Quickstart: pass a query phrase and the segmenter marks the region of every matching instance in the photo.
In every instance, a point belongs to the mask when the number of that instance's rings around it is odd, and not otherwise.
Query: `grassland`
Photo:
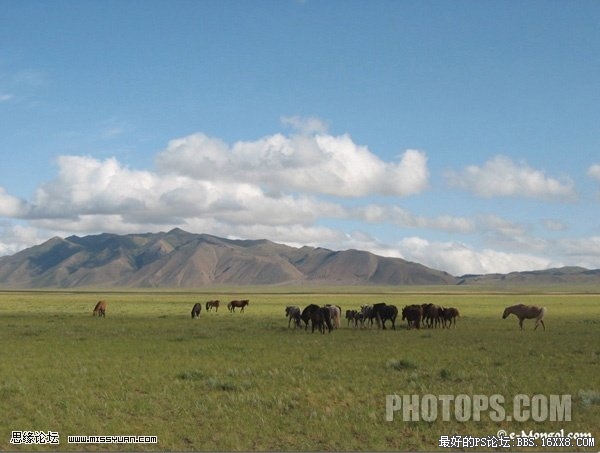
[[[440,435],[493,436],[497,431],[590,432],[600,441],[600,294],[593,291],[561,293],[530,289],[521,294],[459,288],[406,288],[298,289],[232,288],[192,292],[173,291],[111,292],[0,292],[0,450],[60,450],[167,451],[234,450],[338,451],[437,450]],[[504,395],[507,414],[511,413],[514,394],[572,394],[572,422],[493,421],[483,414],[480,421],[403,421],[400,416],[386,422],[386,394]],[[400,326],[396,331],[345,327],[325,336],[287,328],[284,306],[335,303],[345,310],[380,301],[398,305],[429,302],[456,307],[462,312],[455,329],[408,330]],[[516,318],[500,319],[503,307],[520,302],[547,306],[546,331],[534,331],[530,320],[520,332]],[[251,301],[246,313],[204,312],[197,321],[190,318],[192,303],[217,298],[225,301],[243,296]],[[158,444],[68,444],[68,435],[157,435]],[[10,445],[13,430],[54,431],[60,434],[59,446]],[[95,302],[102,298],[109,302],[105,320],[90,316]]]

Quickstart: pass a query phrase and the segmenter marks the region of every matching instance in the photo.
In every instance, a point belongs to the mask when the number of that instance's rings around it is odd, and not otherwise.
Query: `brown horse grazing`
[[[419,330],[422,318],[422,306],[414,304],[406,306],[402,309],[402,320],[407,320],[408,326],[408,330],[415,326]]]
[[[220,305],[220,301],[218,300],[212,300],[206,302],[206,311],[211,311],[214,306],[216,312],[218,312],[218,309]]]
[[[505,309],[503,315],[503,319],[506,319],[510,314],[514,314],[518,317],[521,330],[523,329],[523,323],[524,319],[535,319],[535,324],[534,331],[540,323],[545,331],[545,325],[543,319],[546,312],[546,307],[533,306],[521,304],[516,305],[510,306]]]
[[[106,309],[106,302],[104,301],[98,301],[93,311],[93,316],[105,317]]]
[[[241,312],[243,312],[245,307],[249,305],[249,300],[233,300],[228,304],[228,308],[230,312],[235,312],[235,308],[241,308]]]
[[[440,307],[439,314],[443,327],[451,328],[453,324],[456,328],[456,318],[460,316],[458,309],[452,307],[446,308]]]
[[[422,324],[430,328],[437,328],[442,322],[441,313],[442,307],[439,306],[432,303],[421,304],[422,310]]]
[[[199,318],[202,307],[201,303],[195,303],[192,309],[191,314],[192,319],[197,318]]]

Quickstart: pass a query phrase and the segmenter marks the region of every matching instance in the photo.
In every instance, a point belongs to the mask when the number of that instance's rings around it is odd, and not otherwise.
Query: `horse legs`
[[[520,329],[523,330],[523,324],[524,318],[519,318],[519,321]]]
[[[545,332],[545,325],[543,321],[543,319],[542,321],[541,319],[537,321],[534,329],[535,331],[540,323],[541,323],[542,327],[543,325],[543,329]]]

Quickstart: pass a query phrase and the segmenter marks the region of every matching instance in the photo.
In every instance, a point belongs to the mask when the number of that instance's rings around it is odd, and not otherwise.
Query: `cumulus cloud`
[[[25,215],[28,209],[26,201],[22,200],[7,193],[3,187],[0,187],[0,216],[17,218]]]
[[[401,241],[398,245],[398,249],[404,259],[418,262],[433,268],[445,270],[453,275],[500,273],[544,269],[557,265],[549,259],[526,253],[510,253],[489,249],[479,250],[461,243],[455,242],[430,241],[419,237],[409,237]]]
[[[572,199],[576,198],[574,183],[570,178],[557,179],[546,176],[543,171],[534,169],[523,162],[516,162],[505,156],[500,155],[489,160],[481,167],[473,165],[467,167],[460,172],[450,171],[446,172],[446,180],[450,186],[470,191],[479,196],[486,197],[518,197]]]
[[[424,215],[399,205],[399,198],[419,194],[430,187],[426,153],[418,150],[407,150],[394,159],[384,160],[353,140],[348,134],[331,135],[320,119],[289,117],[281,120],[294,131],[290,134],[272,134],[253,140],[230,143],[199,133],[172,140],[156,157],[156,168],[144,170],[131,168],[116,159],[64,154],[56,158],[56,176],[40,184],[30,200],[19,199],[0,187],[0,220],[27,222],[26,226],[0,225],[0,255],[14,252],[57,235],[166,231],[174,227],[232,238],[264,238],[295,246],[311,245],[339,249],[356,248],[387,256],[399,257],[454,274],[504,272],[547,268],[572,258],[596,268],[600,254],[598,238],[562,240],[534,236],[535,226],[556,233],[567,228],[563,220],[540,219],[530,226],[492,214],[473,213],[468,216],[457,215],[452,203],[444,204],[445,213]],[[522,163],[498,155],[480,167],[473,166],[447,175],[449,184],[485,196],[513,196],[573,198],[575,194],[572,181],[555,179]],[[600,179],[600,164],[587,170],[590,177]],[[383,234],[385,239],[372,237],[373,230]],[[393,239],[407,234],[412,235],[402,240]],[[427,239],[416,236],[434,233]],[[364,227],[369,231],[349,231]]]
[[[185,225],[197,218],[211,218],[218,224],[275,226],[280,225],[310,225],[322,216],[345,217],[345,210],[337,204],[302,194],[268,193],[255,184],[243,182],[197,179],[175,174],[159,174],[148,171],[132,170],[122,165],[114,158],[100,160],[87,156],[60,156],[57,161],[59,169],[57,178],[40,186],[28,210],[27,217],[45,228],[59,228],[74,231],[93,231],[100,230],[121,231],[127,228],[137,231],[144,226]],[[15,206],[9,213],[17,210],[16,201],[3,196]],[[5,209],[11,205],[6,202]]]
[[[426,154],[417,150],[408,150],[395,162],[384,162],[367,148],[356,144],[348,135],[334,136],[324,134],[287,136],[276,134],[253,141],[241,141],[229,146],[222,141],[202,134],[194,135],[171,141],[166,149],[157,155],[157,165],[160,172],[181,175],[196,179],[224,180],[250,183],[276,191],[293,191],[342,197],[358,197],[372,195],[408,196],[420,193],[427,188],[429,175]]]

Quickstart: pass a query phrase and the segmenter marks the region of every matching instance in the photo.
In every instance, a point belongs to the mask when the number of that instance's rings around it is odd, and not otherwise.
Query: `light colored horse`
[[[329,311],[330,311],[331,321],[334,328],[339,329],[341,326],[341,308],[335,305],[328,305]]]
[[[510,306],[505,309],[503,315],[503,319],[506,319],[510,314],[514,314],[518,317],[521,330],[523,329],[523,323],[524,319],[535,319],[535,324],[534,331],[540,323],[545,331],[545,325],[543,319],[546,312],[546,307],[533,306],[521,304],[516,305]]]

